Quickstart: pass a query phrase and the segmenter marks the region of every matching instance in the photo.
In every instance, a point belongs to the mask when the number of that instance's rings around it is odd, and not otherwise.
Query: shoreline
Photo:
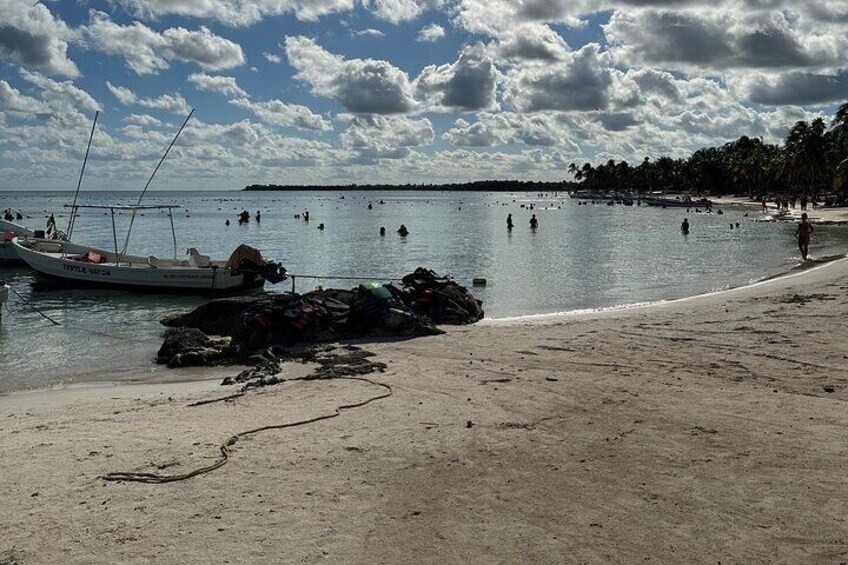
[[[684,297],[575,310],[494,318],[485,318],[479,322],[468,327],[490,327],[516,325],[529,326],[555,324],[567,319],[603,316],[625,315],[633,311],[644,311],[685,302],[696,301],[724,294],[742,291],[773,281],[777,281],[802,275],[806,272],[819,269],[840,261],[848,260],[848,252],[802,263],[784,272],[742,285],[719,290],[709,291]],[[113,389],[123,387],[136,387],[142,385],[178,385],[211,380],[218,382],[226,376],[232,376],[247,367],[241,365],[210,367],[194,367],[175,369],[169,369],[159,365],[152,365],[158,369],[156,376],[150,377],[152,367],[148,366],[128,371],[126,376],[120,380],[112,380],[106,377],[111,371],[94,373],[105,377],[101,379],[93,378],[67,383],[63,382],[44,387],[16,389],[0,392],[0,399],[6,396],[25,394],[48,394],[79,390],[100,389]],[[216,376],[205,377],[206,373],[212,373]],[[360,342],[367,347],[369,342]],[[451,329],[448,325],[441,329]]]
[[[808,272],[823,268],[835,263],[848,260],[848,252],[841,254],[827,256],[820,259],[812,259],[801,263],[784,272],[773,275],[742,285],[676,298],[617,305],[605,307],[582,309],[548,313],[513,316],[508,316],[500,318],[486,318],[474,325],[507,325],[515,323],[526,323],[526,325],[542,324],[560,319],[591,316],[596,315],[613,315],[619,313],[625,313],[636,310],[642,310],[693,301],[754,288],[764,284],[800,276]]]

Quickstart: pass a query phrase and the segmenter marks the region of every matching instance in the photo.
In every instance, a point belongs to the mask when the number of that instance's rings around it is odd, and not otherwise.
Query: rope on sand
[[[230,449],[240,438],[270,430],[282,429],[306,425],[325,420],[334,418],[340,415],[342,411],[362,407],[375,401],[390,397],[393,393],[392,386],[363,377],[334,377],[340,379],[360,381],[385,389],[387,391],[361,402],[342,405],[335,408],[333,413],[326,414],[303,420],[292,422],[263,426],[238,433],[232,436],[219,446],[220,456],[215,463],[181,474],[166,475],[140,472],[117,472],[109,473],[101,477],[103,480],[137,482],[152,484],[161,484],[187,480],[194,477],[211,472],[225,465],[230,459],[232,453]],[[291,380],[327,380],[311,377],[305,377]],[[242,393],[224,398],[232,398],[243,395]],[[189,406],[196,406],[201,404],[199,402]],[[225,399],[221,398],[206,403]]]

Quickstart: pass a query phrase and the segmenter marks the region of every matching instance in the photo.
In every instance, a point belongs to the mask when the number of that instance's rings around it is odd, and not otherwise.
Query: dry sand
[[[844,207],[814,208],[809,204],[807,212],[809,221],[816,223],[848,223],[848,208]],[[760,202],[753,201],[744,197],[719,197],[717,198],[712,198],[713,202],[718,205],[739,205],[757,209],[758,211],[762,210]],[[802,212],[799,204],[797,207],[787,210],[786,218],[792,220],[800,220]],[[767,201],[767,214],[772,215],[778,211],[775,204],[771,201]]]
[[[96,563],[181,564],[224,563],[553,563],[848,563],[848,349],[848,261],[843,260],[796,275],[729,292],[632,310],[456,328],[442,336],[366,346],[390,367],[375,379],[392,385],[395,395],[314,425],[264,433],[236,443],[232,460],[220,470],[187,481],[163,485],[106,482],[97,477],[107,472],[130,470],[181,472],[213,462],[220,442],[238,430],[332,413],[336,405],[365,400],[382,391],[367,383],[340,380],[291,382],[251,393],[235,401],[190,408],[188,402],[226,393],[215,381],[81,389],[11,395],[0,399],[0,532],[0,564]]]

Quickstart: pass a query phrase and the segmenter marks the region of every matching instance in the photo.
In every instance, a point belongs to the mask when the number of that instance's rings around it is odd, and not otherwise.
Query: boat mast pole
[[[99,110],[96,111],[89,138],[88,143],[79,177],[71,212],[67,234],[67,240],[70,242],[78,209],[76,207],[83,177],[89,155],[95,129],[99,114]]]
[[[174,260],[178,259],[177,258],[177,242],[175,232],[173,217],[172,208],[168,207],[168,213],[171,227],[172,231],[173,244],[174,256]]]
[[[119,265],[119,260],[117,238],[116,232],[115,217],[115,212],[114,208],[110,208],[112,224],[113,237],[115,256],[115,262],[116,266]]]
[[[177,132],[175,136],[167,148],[144,187],[140,195],[136,206],[140,206],[141,202],[153,179],[183,130],[194,113],[194,109],[193,108]],[[126,240],[121,255],[125,255],[127,251],[128,246],[134,221],[137,211],[133,210],[130,220]]]

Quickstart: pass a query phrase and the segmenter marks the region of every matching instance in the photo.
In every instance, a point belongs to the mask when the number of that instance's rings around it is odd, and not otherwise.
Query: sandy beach
[[[827,208],[819,207],[815,208],[809,204],[807,212],[810,221],[814,223],[830,223],[839,224],[848,223],[848,208],[844,207],[831,207]],[[761,203],[753,201],[744,197],[717,197],[712,199],[715,204],[720,205],[735,205],[744,206],[761,211]],[[803,212],[798,205],[796,208],[791,208],[787,210],[786,219],[799,221]],[[773,201],[767,201],[768,214],[773,214],[778,211]]]
[[[95,563],[553,563],[843,563],[848,561],[848,412],[848,363],[844,345],[848,315],[848,259],[750,287],[630,310],[497,322],[450,329],[444,336],[366,345],[389,368],[372,379],[391,386],[394,395],[309,426],[269,431],[239,440],[227,465],[201,477],[163,485],[103,481],[100,476],[113,471],[183,472],[214,462],[220,442],[238,431],[330,414],[340,405],[361,402],[385,391],[361,380],[297,381],[253,391],[233,401],[188,408],[189,403],[230,393],[215,380],[31,392],[0,397],[0,505],[0,564]],[[309,367],[285,365],[283,376],[303,374]]]

